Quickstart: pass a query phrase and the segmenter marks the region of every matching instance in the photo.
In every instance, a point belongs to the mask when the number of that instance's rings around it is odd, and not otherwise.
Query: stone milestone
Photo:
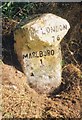
[[[61,82],[61,72],[62,74],[61,63],[62,59],[61,54],[61,50],[60,43],[63,38],[67,33],[70,28],[68,21],[60,17],[50,13],[46,13],[48,14],[44,14],[32,20],[31,20],[27,23],[26,23],[19,28],[15,30],[14,35],[15,42],[14,47],[16,53],[23,69],[23,70],[27,77],[27,81],[30,86],[30,87],[34,88],[37,92],[42,93],[50,93],[57,89],[60,86]]]

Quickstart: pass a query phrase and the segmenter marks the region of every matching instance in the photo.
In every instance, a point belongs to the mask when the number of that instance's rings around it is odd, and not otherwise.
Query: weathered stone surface
[[[62,62],[61,52],[60,43],[62,39],[66,34],[68,31],[70,27],[69,23],[64,19],[53,14],[49,14],[51,13],[47,14],[44,14],[38,18],[37,18],[22,26],[21,27],[21,28],[16,30],[14,34],[15,42],[16,40],[14,47],[17,54],[19,60],[21,64],[25,74],[27,75],[27,80],[30,86],[40,93],[49,93],[58,88],[61,83],[61,60]]]

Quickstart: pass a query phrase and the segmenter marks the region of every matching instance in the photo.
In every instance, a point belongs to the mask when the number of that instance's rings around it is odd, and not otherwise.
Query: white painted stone
[[[60,43],[63,38],[67,33],[70,28],[70,26],[68,22],[64,19],[53,14],[49,13],[50,14],[44,14],[37,18],[24,25],[15,31],[14,36],[16,42],[14,46],[16,52],[19,60],[21,64],[25,74],[27,75],[27,78],[28,84],[38,92],[43,93],[49,93],[58,88],[61,83],[61,71],[62,73],[61,66],[61,60],[62,62],[61,52]]]

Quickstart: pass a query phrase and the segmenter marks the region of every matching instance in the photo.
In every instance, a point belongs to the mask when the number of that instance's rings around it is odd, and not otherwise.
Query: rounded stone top
[[[59,44],[63,38],[67,33],[70,28],[70,26],[67,20],[64,19],[58,16],[51,13],[48,13],[44,14],[39,17],[35,19],[34,19],[28,23],[21,27],[24,28],[29,28],[27,29],[31,32],[31,36],[33,34],[37,36],[38,36],[39,40],[44,42],[48,42],[50,44]]]

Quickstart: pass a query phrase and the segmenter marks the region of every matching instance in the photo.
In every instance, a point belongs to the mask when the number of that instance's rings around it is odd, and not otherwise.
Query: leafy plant
[[[2,16],[5,17],[11,18],[14,19],[21,19],[25,18],[30,14],[32,14],[34,10],[35,10],[37,5],[35,3],[27,2],[22,3],[24,2],[20,3],[22,2],[3,2],[2,5]]]

